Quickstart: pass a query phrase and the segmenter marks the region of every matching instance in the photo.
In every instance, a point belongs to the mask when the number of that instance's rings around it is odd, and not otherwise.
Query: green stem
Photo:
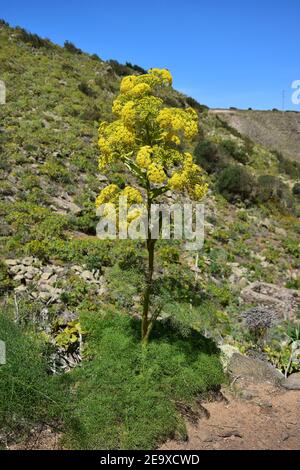
[[[155,244],[156,240],[152,239],[151,236],[150,218],[151,210],[151,199],[152,198],[148,197],[147,212],[148,210],[148,236],[147,240],[148,260],[148,269],[146,281],[146,285],[144,295],[143,307],[142,324],[142,343],[147,345],[149,338],[153,325],[153,323],[149,318],[150,302],[150,298],[152,290],[153,281],[154,263],[154,252]]]

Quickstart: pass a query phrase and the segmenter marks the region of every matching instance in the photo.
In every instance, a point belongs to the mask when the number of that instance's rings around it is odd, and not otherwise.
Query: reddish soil
[[[300,450],[300,391],[288,391],[268,383],[256,384],[244,380],[235,383],[234,388],[223,390],[224,401],[205,403],[204,405],[209,417],[200,419],[196,425],[187,422],[188,434],[189,438],[187,442],[170,441],[162,446],[160,450],[270,450]]]

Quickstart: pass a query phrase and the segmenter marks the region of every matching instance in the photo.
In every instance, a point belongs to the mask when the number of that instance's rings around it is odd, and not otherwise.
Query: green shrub
[[[280,178],[270,175],[263,175],[258,178],[258,200],[263,203],[270,202],[274,203],[283,209],[290,210],[294,210],[294,200],[292,195],[287,185],[282,182]]]
[[[7,433],[11,439],[16,432],[19,439],[29,433],[33,426],[42,423],[51,425],[55,419],[57,425],[61,424],[67,411],[66,391],[63,392],[56,379],[48,375],[46,362],[43,358],[43,345],[34,337],[20,329],[10,318],[9,313],[5,311],[0,313],[0,330],[1,340],[6,342],[6,365],[0,365],[0,425],[2,433]]]
[[[100,109],[95,105],[87,107],[80,115],[80,117],[82,120],[89,121],[96,121],[98,122],[101,118],[102,114]],[[92,89],[92,93],[94,93]]]
[[[68,446],[79,449],[150,449],[169,438],[176,436],[186,437],[186,432],[183,420],[178,411],[180,405],[193,407],[199,395],[218,387],[223,378],[217,350],[212,342],[194,331],[184,338],[168,324],[158,325],[147,349],[141,347],[139,339],[140,323],[125,315],[105,314],[81,314],[81,325],[88,334],[88,348],[87,353],[92,359],[71,373],[76,384],[76,394],[74,398],[75,415],[80,425],[69,434]]]
[[[54,44],[48,39],[44,39],[40,37],[36,34],[32,34],[25,30],[25,29],[19,27],[15,27],[18,34],[18,38],[23,42],[28,44],[35,48],[39,48],[43,47],[48,49],[54,47]]]
[[[108,62],[112,69],[115,74],[119,76],[124,76],[128,75],[132,73],[131,69],[127,66],[118,62],[117,60],[109,60]]]
[[[200,113],[204,113],[203,112],[208,110],[209,108],[206,106],[199,103],[198,101],[191,97],[186,97],[186,101],[188,105],[196,110]]]
[[[295,196],[300,199],[300,182],[298,182],[293,186],[293,190],[292,191],[294,196]]]
[[[299,241],[295,239],[288,238],[283,240],[283,244],[285,249],[287,253],[295,257],[296,258],[300,258],[300,246]]]
[[[196,163],[206,170],[208,173],[212,173],[216,172],[225,166],[225,161],[218,149],[217,145],[212,142],[208,140],[201,140],[197,145],[194,152]]]
[[[256,183],[253,177],[246,169],[241,166],[230,165],[221,172],[218,177],[217,182],[217,189],[228,201],[233,202],[239,199],[243,201],[252,200],[255,196]]]
[[[9,272],[7,267],[5,263],[0,259],[0,297],[7,292],[7,291],[11,289],[13,284],[12,281],[9,276]],[[0,338],[1,340],[1,336]]]
[[[299,179],[300,177],[300,163],[286,158],[279,152],[277,151],[273,151],[273,154],[277,157],[279,165],[279,171],[286,174],[293,179]]]
[[[96,95],[95,91],[86,83],[88,82],[83,81],[79,83],[78,87],[79,91],[80,91],[87,96],[91,97],[95,97]]]
[[[72,179],[70,174],[68,170],[56,159],[52,158],[47,160],[41,168],[41,173],[48,176],[55,181],[63,183],[71,183]]]
[[[224,140],[223,140],[221,144],[221,148],[230,156],[240,163],[244,164],[248,163],[249,159],[245,146],[238,145],[235,141],[228,139]]]
[[[64,48],[69,52],[75,54],[82,54],[82,50],[81,49],[76,47],[73,43],[67,40],[64,43]]]
[[[137,65],[133,64],[129,63],[131,62],[126,62],[126,64],[125,65],[135,71],[139,73],[140,74],[145,74],[148,72],[145,69]]]

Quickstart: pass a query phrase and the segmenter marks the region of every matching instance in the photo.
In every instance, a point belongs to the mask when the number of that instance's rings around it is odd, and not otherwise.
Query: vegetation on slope
[[[16,28],[0,23],[0,78],[6,82],[8,103],[0,108],[0,244],[2,261],[0,265],[1,324],[0,337],[11,344],[16,336],[23,352],[11,364],[0,368],[1,412],[1,426],[7,443],[21,437],[34,425],[32,416],[65,430],[67,445],[77,448],[151,447],[175,433],[184,434],[180,412],[193,404],[198,394],[215,388],[223,379],[214,343],[226,341],[246,351],[256,346],[242,324],[238,299],[243,286],[257,280],[299,289],[299,199],[297,195],[298,173],[279,154],[272,152],[235,131],[192,99],[184,96],[172,89],[163,91],[163,99],[167,105],[180,107],[193,106],[199,114],[200,138],[192,142],[189,149],[209,174],[211,190],[219,188],[221,194],[209,193],[206,201],[206,237],[204,246],[198,257],[184,252],[180,243],[159,241],[157,245],[158,256],[154,274],[154,297],[161,310],[160,320],[148,353],[153,365],[141,356],[136,334],[141,297],[145,284],[143,274],[147,252],[140,242],[105,242],[95,238],[95,199],[101,188],[107,185],[107,177],[98,173],[97,127],[100,120],[112,121],[110,109],[123,75],[145,72],[136,66],[108,62],[84,53],[68,42],[63,48]],[[8,268],[5,259],[23,259],[31,254],[40,268],[64,268],[63,277],[56,280],[56,287],[62,291],[57,300],[49,304],[36,297],[36,279],[26,282]],[[63,407],[75,420],[71,422],[56,408],[45,404],[44,399],[31,400],[25,387],[12,397],[15,402],[6,407],[7,385],[12,383],[11,375],[22,380],[21,360],[27,364],[25,351],[28,347],[32,351],[27,360],[36,366],[34,372],[29,365],[27,379],[43,393],[46,387],[53,399],[62,386],[72,394],[74,409],[63,403]],[[295,328],[287,321],[270,331],[267,356],[283,371],[288,362],[290,350],[289,328]],[[44,372],[53,370],[53,354],[61,353],[65,356],[81,347],[79,332],[75,326],[80,319],[84,329],[82,365],[67,373],[54,378]],[[79,276],[72,269],[78,265],[85,270],[97,271],[103,280],[103,290],[100,296],[93,284]],[[122,190],[126,182],[135,183],[119,166],[115,164],[108,179]],[[244,185],[233,177],[242,171],[246,182],[253,181],[250,193],[245,194]],[[18,306],[18,326],[7,318],[15,310],[15,299]],[[145,430],[144,441],[139,434],[139,429]],[[18,396],[24,397],[24,406],[18,402]],[[105,415],[108,423],[100,431]],[[140,419],[144,412],[147,420]]]

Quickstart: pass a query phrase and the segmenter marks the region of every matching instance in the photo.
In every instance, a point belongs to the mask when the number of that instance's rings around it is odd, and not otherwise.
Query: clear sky
[[[48,37],[60,45],[68,39],[85,51],[98,54],[103,59],[116,59],[121,62],[129,61],[145,68],[156,67],[167,67],[173,74],[175,87],[211,107],[226,107],[235,106],[241,108],[253,107],[259,109],[282,108],[282,91],[285,90],[285,108],[300,110],[300,105],[292,104],[291,97],[293,92],[291,85],[294,80],[300,80],[300,0],[294,0],[104,0],[1,0],[0,16],[14,26],[19,25],[44,37]]]

